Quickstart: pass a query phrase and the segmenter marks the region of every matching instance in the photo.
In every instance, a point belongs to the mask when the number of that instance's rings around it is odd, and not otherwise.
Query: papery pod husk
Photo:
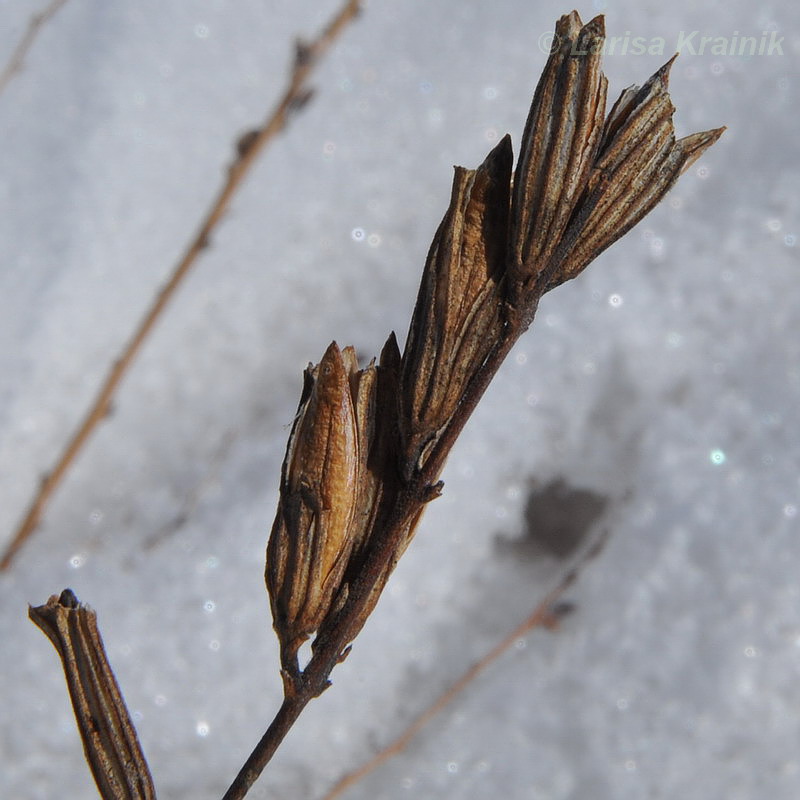
[[[583,26],[579,15],[574,11],[557,21],[554,36],[555,49],[548,60],[535,92],[522,140],[514,178],[508,275],[509,296],[513,306],[525,306],[544,291],[539,279],[572,215],[590,172],[603,130],[607,82],[600,69],[602,44],[605,36],[603,17],[599,16]]]
[[[318,626],[328,611],[333,594],[338,587],[352,548],[351,524],[355,512],[360,460],[358,427],[351,383],[355,382],[357,395],[361,377],[356,374],[354,352],[343,354],[333,342],[318,365],[306,370],[303,393],[290,438],[283,466],[278,509],[267,549],[266,581],[276,630],[282,645],[291,655]]]
[[[324,642],[328,633],[337,630],[338,616],[348,598],[351,587],[357,582],[365,579],[367,562],[379,543],[379,537],[388,530],[386,524],[394,510],[403,485],[398,468],[399,433],[397,427],[397,412],[401,356],[393,332],[383,348],[377,369],[372,423],[369,427],[370,438],[365,470],[361,476],[358,502],[353,524],[353,549],[339,590],[313,644],[314,649]],[[372,586],[360,615],[351,629],[351,639],[355,637],[374,608],[385,585],[397,562],[413,536],[413,530],[422,514],[422,507],[411,523],[407,523],[401,536]]]
[[[512,200],[508,296],[510,305],[526,325],[531,319],[540,295],[578,274],[597,256],[641,220],[660,201],[682,172],[720,137],[724,128],[697,134],[676,141],[672,121],[673,107],[667,91],[668,75],[673,58],[642,87],[626,88],[604,122],[607,82],[600,68],[604,31],[603,17],[598,17],[583,26],[576,11],[559,19],[555,32],[556,47],[547,64],[534,95],[515,172]]]
[[[364,445],[364,458],[354,521],[354,548],[347,571],[348,579],[360,572],[360,564],[369,545],[369,537],[378,525],[378,518],[382,508],[391,507],[396,497],[399,484],[396,462],[398,443],[397,435],[398,393],[400,355],[396,339],[393,332],[387,340],[381,353],[378,365],[374,370],[370,414],[361,429],[367,440],[361,440]]]
[[[44,606],[29,607],[29,617],[48,637],[56,649],[61,660],[76,720],[84,748],[84,752],[100,794],[106,800],[155,800],[156,794],[151,775],[132,720],[107,656],[94,611],[79,601],[71,589],[66,589],[58,596],[52,595]]]
[[[504,276],[507,246],[512,154],[510,139],[506,135],[476,171],[456,167],[449,208],[435,235],[426,263],[402,359],[400,394],[400,426],[404,457],[401,471],[405,480],[422,467],[428,452],[453,415],[469,382],[501,335],[503,290],[501,284]]]
[[[554,255],[548,289],[576,276],[598,255],[633,227],[657,205],[685,170],[723,134],[725,127],[690,135],[676,141],[672,117],[675,110],[668,92],[668,79],[674,56],[641,87],[633,86],[623,91],[606,120],[597,157],[573,217]]]
[[[353,544],[356,548],[363,534],[366,509],[369,505],[368,492],[369,475],[367,467],[367,462],[375,434],[376,414],[375,410],[378,372],[374,358],[365,369],[359,371],[355,350],[351,347],[346,347],[342,352],[350,374],[351,394],[355,415],[359,457],[358,462],[358,480],[356,501],[351,525]]]

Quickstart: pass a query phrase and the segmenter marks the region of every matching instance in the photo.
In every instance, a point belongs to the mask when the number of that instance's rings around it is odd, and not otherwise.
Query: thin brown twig
[[[108,413],[112,399],[133,361],[167,305],[209,242],[212,234],[225,213],[234,195],[262,150],[286,125],[292,112],[301,106],[310,96],[307,82],[317,62],[327,51],[342,31],[361,11],[361,0],[347,0],[317,38],[311,42],[298,45],[289,82],[279,102],[263,124],[239,141],[238,154],[228,171],[227,180],[212,203],[198,231],[135,331],[111,367],[91,405],[50,472],[45,475],[26,513],[0,559],[0,570],[7,570],[17,553],[36,528],[46,505],[96,427]]]
[[[361,766],[343,775],[326,794],[322,800],[333,800],[392,758],[402,752],[424,727],[441,712],[484,671],[507,651],[523,636],[538,627],[552,628],[558,623],[558,615],[553,612],[563,594],[574,584],[586,562],[597,555],[605,541],[605,533],[598,540],[562,578],[559,582],[540,602],[526,619],[517,626],[477,661],[452,684],[430,705],[415,718],[401,734]]]
[[[5,66],[0,73],[0,94],[4,91],[11,80],[22,68],[26,57],[43,25],[57,13],[68,0],[51,0],[48,6],[42,11],[31,16],[26,31],[15,47]]]

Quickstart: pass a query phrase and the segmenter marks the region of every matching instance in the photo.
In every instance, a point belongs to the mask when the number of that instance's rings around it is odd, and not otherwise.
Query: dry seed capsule
[[[506,265],[508,218],[512,155],[510,138],[506,135],[476,171],[456,167],[449,208],[434,238],[426,263],[402,359],[399,422],[404,454],[400,467],[404,479],[409,482],[415,472],[422,469],[442,433],[452,419],[470,383],[501,335],[502,282]]]
[[[351,527],[358,487],[359,443],[350,380],[355,360],[348,358],[346,364],[335,341],[329,347],[318,366],[306,371],[304,391],[287,449],[282,474],[279,505],[267,550],[266,582],[271,602],[275,628],[283,647],[293,654],[303,641],[316,630],[329,608],[333,593],[338,587],[352,547]]]

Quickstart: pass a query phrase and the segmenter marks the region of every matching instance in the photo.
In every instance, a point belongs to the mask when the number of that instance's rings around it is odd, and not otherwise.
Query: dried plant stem
[[[221,800],[241,800],[248,792],[309,701],[314,698],[313,693],[302,696],[298,695],[285,698],[278,712],[256,747],[248,758],[235,779]]]
[[[315,641],[313,655],[305,669],[291,676],[290,688],[277,715],[256,746],[224,796],[223,800],[241,800],[257,779],[292,725],[308,702],[323,692],[329,685],[329,677],[332,670],[347,654],[346,646],[356,635],[363,622],[364,611],[370,600],[371,591],[380,578],[386,553],[391,553],[404,533],[409,519],[413,516],[412,510],[420,505],[418,490],[400,499],[392,519],[386,529],[381,545],[373,550],[358,580],[353,585],[339,617],[335,636]]]
[[[54,465],[41,482],[25,515],[0,559],[0,570],[6,570],[17,553],[37,527],[46,505],[96,427],[108,413],[113,397],[139,351],[169,302],[209,242],[213,232],[225,213],[234,195],[265,145],[285,127],[293,110],[299,108],[309,97],[308,80],[314,67],[344,29],[360,12],[361,0],[347,0],[314,42],[298,46],[290,79],[282,97],[261,127],[253,131],[239,143],[238,155],[230,167],[227,179],[187,249],[137,328],[112,365],[91,405]]]
[[[37,36],[46,22],[54,16],[68,0],[51,0],[44,10],[31,16],[25,33],[17,44],[5,66],[0,73],[0,94],[4,91],[11,80],[22,68],[25,58],[33,45]]]

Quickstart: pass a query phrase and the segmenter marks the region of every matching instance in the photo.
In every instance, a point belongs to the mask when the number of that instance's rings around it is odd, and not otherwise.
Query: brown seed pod
[[[339,583],[352,547],[351,527],[358,489],[359,440],[351,382],[358,388],[355,354],[348,348],[343,355],[334,341],[329,347],[318,366],[306,370],[303,394],[289,441],[283,467],[278,510],[267,549],[266,581],[272,608],[275,628],[283,647],[293,654],[303,641],[316,629],[329,608],[332,596]]]
[[[506,254],[512,153],[510,138],[506,135],[475,171],[456,167],[449,209],[438,229],[428,255],[402,359],[400,402],[400,430],[407,456],[400,466],[406,482],[423,465],[442,431],[450,421],[470,381],[500,336],[503,280]]]

